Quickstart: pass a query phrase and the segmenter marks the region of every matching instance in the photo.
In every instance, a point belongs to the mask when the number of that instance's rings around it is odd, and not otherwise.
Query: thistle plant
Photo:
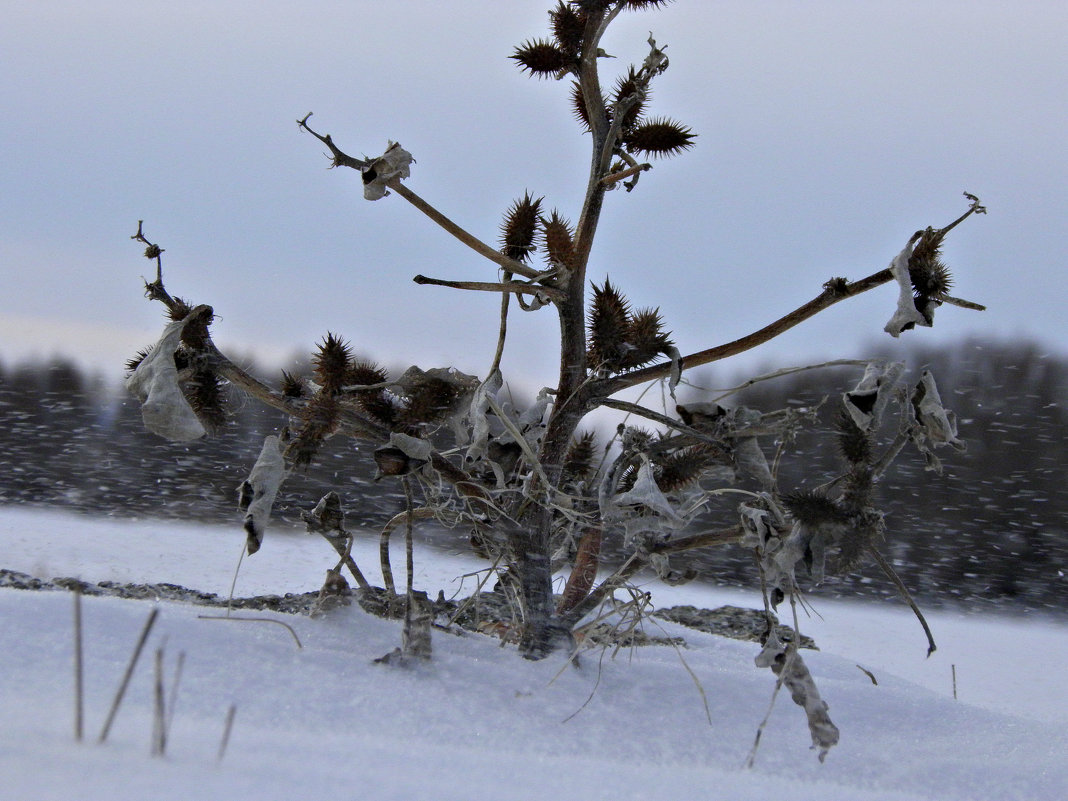
[[[496,244],[478,238],[411,189],[413,155],[393,141],[378,158],[354,157],[312,126],[310,112],[297,125],[327,148],[332,166],[358,171],[368,201],[398,196],[491,263],[484,281],[415,275],[416,283],[500,295],[496,356],[482,377],[447,368],[411,368],[398,377],[355,355],[343,337],[327,331],[312,357],[313,374],[305,379],[284,373],[276,389],[252,377],[217,349],[209,335],[214,310],[172,297],[163,286],[161,247],[149,242],[140,224],[136,236],[158,269],[145,294],[165,305],[172,320],[156,347],[130,362],[130,388],[143,398],[147,426],[170,439],[192,440],[218,427],[225,414],[221,385],[229,385],[284,413],[280,432],[269,437],[241,495],[249,554],[260,548],[274,499],[290,470],[313,469],[324,450],[346,437],[371,443],[380,480],[401,482],[407,502],[403,523],[430,518],[469,532],[473,552],[494,566],[498,586],[515,604],[514,637],[523,656],[539,659],[572,642],[571,631],[641,569],[650,568],[668,582],[693,578],[694,572],[680,555],[695,549],[733,545],[753,549],[769,608],[795,595],[805,574],[816,584],[828,573],[853,569],[870,559],[892,573],[877,548],[887,534],[876,492],[878,481],[908,443],[918,446],[932,471],[941,469],[933,448],[946,444],[961,448],[952,414],[943,408],[932,376],[910,384],[901,364],[867,363],[857,384],[840,395],[835,423],[843,470],[813,490],[779,486],[777,469],[797,431],[816,420],[813,410],[756,410],[726,403],[734,391],[654,409],[617,398],[622,391],[663,381],[672,399],[685,371],[749,351],[839,302],[891,282],[899,286],[898,304],[884,330],[893,335],[931,323],[940,304],[983,308],[948,295],[952,282],[939,252],[946,234],[969,215],[986,211],[972,194],[964,215],[943,228],[927,227],[911,235],[889,267],[856,281],[833,276],[804,304],[743,338],[684,355],[678,351],[657,307],[633,307],[621,289],[625,274],[593,283],[587,274],[605,202],[640,202],[639,182],[657,159],[683,157],[699,140],[685,124],[652,112],[651,89],[670,67],[665,47],[649,34],[642,59],[606,81],[601,37],[620,14],[654,10],[667,0],[571,0],[549,10],[549,34],[517,45],[510,58],[530,77],[563,83],[562,97],[591,145],[591,159],[582,208],[566,211],[527,190],[504,211]],[[500,367],[509,316],[515,308],[559,317],[559,374],[529,407],[517,408],[509,401]],[[815,744],[824,754],[838,737],[795,647],[772,638],[757,661],[771,667],[809,714]],[[649,427],[622,424],[610,441],[582,427],[587,417],[598,408],[615,408]],[[328,537],[360,585],[367,586],[337,531]],[[623,558],[599,583],[608,548]],[[393,578],[386,559],[382,571],[392,592]],[[563,578],[562,591],[554,595],[555,576]]]

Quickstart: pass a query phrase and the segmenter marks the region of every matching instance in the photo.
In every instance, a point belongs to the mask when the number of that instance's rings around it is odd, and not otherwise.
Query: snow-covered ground
[[[753,667],[757,645],[718,638],[663,622],[650,626],[687,639],[688,647],[586,652],[576,668],[563,655],[531,663],[487,636],[435,633],[433,661],[410,670],[372,663],[400,643],[399,625],[348,607],[318,619],[284,616],[302,638],[300,650],[281,626],[197,619],[203,608],[165,602],[106,745],[94,743],[139,632],[153,603],[94,597],[84,598],[86,743],[73,741],[72,603],[70,594],[2,589],[0,598],[0,796],[5,799],[288,799],[316,797],[394,799],[769,799],[1068,799],[1068,695],[1062,675],[1068,660],[1068,626],[1062,622],[938,612],[928,615],[940,650],[926,660],[925,640],[910,612],[897,606],[822,601],[800,625],[822,648],[804,655],[843,737],[821,766],[811,750],[804,714],[781,693],[752,770],[742,767],[775,687],[771,672]],[[0,508],[0,566],[43,577],[74,576],[93,581],[169,582],[226,595],[244,537],[239,528],[117,521]],[[236,595],[309,591],[319,587],[333,556],[326,543],[305,535],[270,529],[261,552],[243,562]],[[150,757],[152,656],[163,645],[169,676],[181,651],[186,657],[165,758]],[[471,562],[416,547],[416,587],[452,595]],[[697,586],[651,587],[657,605],[759,605],[759,595]],[[364,572],[377,579],[377,538],[370,533],[353,551]],[[232,703],[238,709],[225,758],[216,759],[226,714]]]

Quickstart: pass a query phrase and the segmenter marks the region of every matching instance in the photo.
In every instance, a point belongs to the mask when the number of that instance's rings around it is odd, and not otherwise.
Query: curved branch
[[[481,255],[504,269],[527,278],[534,278],[539,275],[539,271],[509,257],[474,236],[458,225],[406,186],[398,178],[388,182],[387,186],[418,209],[461,242]]]
[[[528,278],[533,278],[538,275],[538,271],[509,257],[472,235],[411,190],[397,179],[385,183],[388,187],[417,208],[461,242],[485,257],[505,269]],[[344,166],[362,172],[370,166],[371,162],[367,160],[354,158],[345,153],[334,144],[330,135],[323,135],[310,128],[306,121],[311,115],[310,111],[303,119],[297,121],[299,127],[312,135],[327,146],[330,151],[334,166]]]
[[[682,357],[682,369],[689,369],[739,354],[773,339],[786,331],[837,303],[894,280],[891,271],[887,268],[858,281],[839,287],[828,286],[822,294],[795,310],[753,333],[728,343]],[[629,387],[668,377],[672,367],[671,363],[662,363],[601,381],[596,389],[597,394],[611,395]]]

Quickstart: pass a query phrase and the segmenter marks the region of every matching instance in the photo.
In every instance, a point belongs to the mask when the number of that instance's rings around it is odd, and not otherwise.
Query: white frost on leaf
[[[144,424],[148,430],[171,441],[183,442],[197,439],[205,435],[206,430],[187,401],[178,384],[178,374],[174,359],[174,354],[179,344],[185,321],[174,321],[167,325],[161,337],[149,354],[143,359],[126,382],[126,388],[140,399]]]
[[[759,481],[763,490],[769,490],[774,487],[775,481],[773,477],[765,455],[756,437],[744,437],[736,440],[734,450],[734,460],[738,471]]]
[[[757,667],[769,667],[790,691],[792,700],[805,711],[812,740],[812,748],[819,750],[818,759],[823,762],[829,750],[839,742],[839,730],[830,718],[828,705],[822,698],[811,674],[796,648],[790,648],[780,640],[773,627],[767,641],[754,661]]]
[[[530,444],[534,445],[540,438],[540,432],[547,408],[552,399],[554,390],[544,387],[539,392],[534,402],[521,413],[518,420],[518,424],[521,431],[525,432],[525,437]]]
[[[477,387],[473,393],[467,413],[467,420],[470,426],[470,442],[466,455],[467,461],[477,461],[486,455],[491,429],[488,414],[491,396],[495,396],[503,386],[503,379],[500,369],[496,371]],[[458,439],[459,444],[464,444],[467,439]]]
[[[765,549],[773,542],[776,548],[778,544],[779,532],[786,524],[781,511],[772,499],[771,494],[761,493],[759,502],[745,502],[739,505],[740,524],[743,530],[742,546]]]
[[[643,506],[652,511],[676,527],[681,527],[686,523],[677,513],[672,505],[660,489],[656,482],[651,461],[643,455],[641,465],[638,470],[634,484],[630,490],[617,496],[614,500],[615,506]]]
[[[362,171],[365,200],[377,200],[389,194],[387,184],[395,179],[404,179],[410,177],[410,164],[414,162],[412,155],[398,144],[391,141],[383,155],[371,161],[370,165]]]
[[[429,440],[418,438],[399,432],[392,432],[390,436],[389,445],[398,449],[411,459],[426,462],[430,461],[432,454],[432,446]]]
[[[682,366],[682,357],[680,351],[674,345],[665,347],[664,353],[670,360],[670,370],[668,382],[669,392],[673,400],[676,399],[675,390],[681,380]]]
[[[239,509],[245,512],[243,525],[247,535],[246,547],[249,556],[259,550],[277,493],[286,475],[284,460],[279,437],[275,435],[269,435],[265,439],[259,456],[248,478],[239,488]]]
[[[925,469],[941,474],[942,470],[941,462],[932,449],[946,443],[961,453],[966,450],[966,443],[958,438],[956,414],[944,408],[933,374],[926,370],[922,373],[920,383],[916,386],[908,408],[912,419],[909,429],[909,434],[913,442],[926,459]]]
[[[936,444],[948,444],[960,451],[966,450],[966,443],[958,438],[956,414],[944,408],[933,374],[929,370],[924,370],[915,396],[920,396],[916,406],[918,417],[929,439]]]
[[[884,411],[892,396],[892,392],[905,368],[904,363],[898,362],[885,363],[873,362],[868,364],[861,380],[853,389],[843,395],[843,406],[861,432],[871,430],[873,425],[877,427]]]
[[[909,273],[908,264],[913,248],[915,236],[893,260],[890,265],[890,270],[898,285],[899,291],[897,306],[894,314],[884,327],[885,331],[895,338],[900,336],[901,332],[917,325],[928,327],[932,325],[916,307],[914,300],[914,295]]]

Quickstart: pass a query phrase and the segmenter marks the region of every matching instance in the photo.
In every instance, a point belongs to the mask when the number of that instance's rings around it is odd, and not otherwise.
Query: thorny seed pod
[[[872,469],[867,463],[859,462],[851,465],[842,483],[842,493],[839,499],[839,505],[847,514],[854,515],[871,506],[873,502],[874,486]]]
[[[144,256],[149,259],[155,259],[159,257],[163,251],[158,245],[150,244],[145,248]]]
[[[567,269],[571,268],[573,261],[573,232],[569,221],[561,217],[555,209],[548,220],[542,219],[542,233],[544,241],[545,257],[550,266],[561,266]]]
[[[875,509],[865,508],[852,517],[844,530],[839,545],[839,552],[828,566],[828,571],[833,574],[843,574],[854,570],[859,566],[868,550],[885,536],[885,525],[882,514]]]
[[[611,4],[612,0],[572,0],[572,5],[579,10],[588,14],[604,12]]]
[[[346,384],[360,386],[374,385],[383,383],[388,380],[388,374],[382,367],[371,361],[361,359],[355,361],[349,366],[346,377]]]
[[[645,153],[655,157],[670,157],[692,147],[696,136],[688,127],[668,118],[658,118],[649,122],[638,125],[623,137],[623,145],[630,152]]]
[[[167,308],[167,316],[173,321],[177,321],[185,319],[190,313],[193,307],[189,302],[179,297],[175,297],[172,305]]]
[[[282,371],[281,392],[284,397],[291,398],[301,398],[305,393],[305,388],[303,380],[284,370]]]
[[[661,458],[657,464],[656,483],[663,493],[682,489],[698,480],[707,469],[718,462],[729,461],[729,457],[722,450],[711,445],[702,443],[677,450]]]
[[[137,368],[148,356],[152,351],[153,347],[148,347],[137,352],[134,357],[131,358],[126,361],[124,366],[127,373],[132,374]]]
[[[822,525],[835,524],[840,524],[846,521],[847,517],[834,501],[821,492],[810,490],[800,490],[782,495],[782,504],[793,518],[805,525],[817,528]]]
[[[949,291],[952,285],[952,277],[947,267],[941,260],[941,245],[944,238],[944,232],[929,227],[923,233],[913,249],[908,262],[909,277],[914,293],[914,303],[916,308],[925,319],[928,325],[932,324],[934,311],[941,302],[941,297]]]
[[[585,132],[591,131],[590,119],[583,92],[580,84],[576,81],[572,83],[571,99],[573,116],[582,124]],[[602,99],[602,107],[605,105]]]
[[[594,432],[585,432],[571,443],[566,455],[562,469],[563,483],[585,481],[589,479],[593,470],[594,448]]]
[[[398,408],[384,389],[370,389],[368,390],[355,390],[351,392],[362,410],[378,421],[392,427],[397,418]],[[373,362],[365,360],[357,360],[349,368],[345,382],[347,386],[366,386],[380,384],[388,381],[388,373],[381,367]]]
[[[546,40],[529,40],[518,46],[510,57],[519,63],[523,71],[529,71],[531,75],[543,78],[556,76],[573,64],[573,60],[557,45]]]
[[[351,358],[351,350],[349,345],[339,337],[328,332],[322,343],[318,345],[317,353],[313,355],[313,366],[318,379],[325,392],[332,394],[340,392],[345,383],[348,374]]]
[[[534,241],[536,235],[542,198],[533,199],[527,191],[522,199],[515,201],[508,209],[501,227],[501,251],[510,258],[519,261],[525,261],[536,248]]]
[[[585,18],[571,6],[561,0],[556,9],[549,12],[552,31],[557,44],[564,53],[572,58],[577,58],[582,44],[585,28]]]
[[[841,409],[835,417],[835,425],[838,435],[838,446],[843,457],[851,464],[870,464],[874,457],[874,439],[871,432],[860,429],[850,415]]]
[[[917,296],[930,297],[947,293],[952,288],[952,278],[947,267],[941,260],[941,247],[944,236],[942,232],[927,228],[914,247],[908,262],[910,279]]]
[[[207,430],[215,432],[226,423],[225,401],[222,380],[213,370],[199,365],[194,371],[191,380],[182,387],[184,396],[197,417]]]
[[[360,408],[376,420],[388,426],[393,427],[397,424],[397,419],[399,410],[386,392],[381,390],[356,393]]]
[[[441,421],[449,414],[459,394],[459,390],[457,386],[441,379],[426,375],[423,380],[409,387],[407,399],[408,403],[402,414],[403,421],[412,425],[426,424]]]
[[[639,367],[653,360],[674,344],[664,329],[658,309],[641,309],[630,318],[628,342],[633,347],[622,356],[620,367],[627,369]]]
[[[638,95],[638,100],[624,115],[621,122],[622,129],[625,133],[633,129],[643,112],[648,98],[648,91],[646,86],[638,80],[637,72],[632,64],[626,76],[620,76],[617,82],[613,100],[618,103],[636,94]]]
[[[326,437],[332,433],[336,425],[339,414],[338,402],[335,396],[324,391],[316,394],[309,402],[301,414],[303,424],[286,449],[286,456],[291,459],[296,466],[306,466],[310,464]]]
[[[627,340],[631,332],[629,312],[629,305],[626,300],[607,279],[602,287],[593,286],[594,295],[588,323],[589,335],[589,349],[588,358],[593,366],[616,370],[629,347]]]

